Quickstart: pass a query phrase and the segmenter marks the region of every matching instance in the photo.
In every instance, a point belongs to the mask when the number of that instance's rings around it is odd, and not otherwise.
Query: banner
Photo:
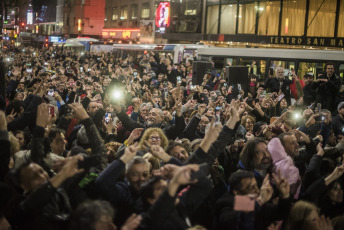
[[[141,20],[140,23],[140,43],[145,44],[154,44],[155,31],[155,27],[154,20]]]

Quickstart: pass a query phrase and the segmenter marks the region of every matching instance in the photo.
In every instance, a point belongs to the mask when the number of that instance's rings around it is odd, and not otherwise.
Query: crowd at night
[[[322,73],[316,76],[311,73],[301,76],[292,69],[286,77],[283,67],[275,67],[264,80],[252,73],[240,77],[248,79],[248,85],[234,84],[226,79],[225,69],[216,70],[214,65],[202,75],[202,84],[194,85],[192,81],[193,63],[198,58],[190,56],[180,64],[175,64],[171,55],[161,55],[150,51],[120,59],[111,52],[75,52],[71,49],[21,47],[1,52],[0,79],[0,229],[70,229],[95,230],[120,229],[124,230],[145,229],[206,229],[309,230],[344,229],[343,177],[344,129],[344,91],[341,78],[335,72],[335,63],[326,63]]]

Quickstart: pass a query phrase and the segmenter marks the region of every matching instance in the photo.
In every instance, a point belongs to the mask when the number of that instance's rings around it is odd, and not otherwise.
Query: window
[[[121,14],[120,19],[124,20],[122,19],[128,19],[128,11],[127,6],[123,6],[121,9]]]
[[[251,73],[257,75],[258,75],[263,79],[265,75],[266,67],[266,60],[257,60],[259,59],[254,60],[253,58],[239,58],[238,62],[234,62],[239,66],[247,66],[249,69],[249,73]]]
[[[338,33],[338,37],[344,37],[344,1],[341,1],[339,13],[339,18]]]
[[[254,34],[255,32],[256,15],[258,8],[256,1],[255,3],[243,4],[239,4],[239,18],[238,29],[238,33],[249,34]]]
[[[259,20],[258,31],[258,35],[278,35],[279,18],[280,6],[280,1],[269,1],[265,2],[260,2],[259,9]]]
[[[288,73],[290,69],[295,69],[296,63],[297,62],[291,61],[283,61],[275,60],[270,62],[270,66],[269,67],[274,69],[274,71],[275,71],[277,67],[282,67],[284,70],[284,75],[287,76],[288,76]]]
[[[138,5],[136,4],[132,4],[131,7],[131,19],[135,19],[138,18]]]
[[[236,28],[237,9],[237,4],[226,4],[221,6],[221,12],[220,21],[221,19],[220,28],[220,33],[223,34],[235,34]]]
[[[306,0],[284,0],[283,3],[282,21],[281,34],[283,36],[302,36],[304,33],[305,18],[306,10]]]
[[[143,3],[142,6],[142,16],[140,17],[145,18],[149,18],[150,16],[150,12],[149,3]]]
[[[184,2],[184,1],[182,2],[186,5],[185,6],[184,15],[197,15],[199,12],[201,4],[200,4],[198,0],[186,0],[185,3]]]
[[[344,78],[344,64],[340,64],[339,67],[339,73],[338,73],[341,78]]]
[[[334,37],[335,22],[336,14],[336,6],[337,0],[328,0],[324,3],[323,1],[310,1],[309,13],[308,20],[308,29],[307,34],[308,36],[329,37]]]
[[[220,5],[215,5],[211,6],[208,6],[207,9],[207,26],[206,30],[208,34],[217,34],[218,26],[219,7],[219,6]]]
[[[113,7],[112,10],[112,20],[117,20],[119,17],[118,12],[118,8],[117,7]]]
[[[325,63],[315,63],[303,62],[299,62],[298,70],[297,75],[298,75],[300,79],[304,79],[303,78],[306,74],[307,73],[311,72],[315,75],[313,76],[317,76],[322,72],[325,65]]]

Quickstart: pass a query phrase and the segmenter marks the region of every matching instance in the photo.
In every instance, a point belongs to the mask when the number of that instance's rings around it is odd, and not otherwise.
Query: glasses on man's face
[[[153,136],[149,138],[153,141],[160,141],[161,139],[161,138],[157,136]]]

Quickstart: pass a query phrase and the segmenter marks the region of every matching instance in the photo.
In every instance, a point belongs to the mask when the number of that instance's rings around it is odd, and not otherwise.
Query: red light
[[[48,42],[48,39],[45,39],[46,42]]]
[[[45,44],[46,47],[48,47],[48,44]]]
[[[20,24],[23,26],[26,24],[22,23]]]

